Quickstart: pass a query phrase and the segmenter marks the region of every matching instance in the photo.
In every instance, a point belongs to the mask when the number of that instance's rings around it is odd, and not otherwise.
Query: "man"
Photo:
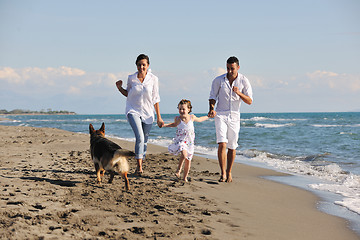
[[[221,171],[220,182],[232,182],[231,170],[235,159],[238,139],[240,128],[240,106],[242,101],[249,105],[252,104],[253,99],[252,96],[252,89],[249,80],[244,76],[237,72],[240,68],[238,59],[234,56],[227,59],[227,73],[219,76],[213,80],[209,99],[209,111],[208,116],[215,119],[216,135],[218,146],[218,159]],[[217,102],[216,111],[214,109]],[[226,149],[228,149],[227,154]]]

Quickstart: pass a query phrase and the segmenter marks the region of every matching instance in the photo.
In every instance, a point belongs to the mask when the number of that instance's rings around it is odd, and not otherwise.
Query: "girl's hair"
[[[191,113],[192,109],[191,101],[189,100],[183,99],[179,102],[178,106],[178,108],[180,104],[181,105],[186,104],[189,110],[189,113]]]
[[[148,56],[144,54],[140,54],[137,58],[136,60],[136,64],[137,66],[138,62],[144,59],[146,59],[148,64],[150,65],[149,57]]]

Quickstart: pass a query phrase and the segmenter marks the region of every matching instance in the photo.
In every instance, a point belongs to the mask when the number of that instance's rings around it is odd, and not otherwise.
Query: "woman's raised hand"
[[[123,81],[122,80],[118,80],[116,83],[117,88],[120,90],[122,87]]]

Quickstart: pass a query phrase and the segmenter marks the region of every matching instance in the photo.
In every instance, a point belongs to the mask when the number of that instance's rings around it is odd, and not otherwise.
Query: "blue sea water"
[[[360,112],[338,112],[331,113],[242,113],[240,135],[236,161],[261,167],[271,168],[294,175],[295,177],[279,178],[274,180],[301,187],[316,193],[325,199],[321,208],[333,214],[350,219],[353,228],[360,234]],[[11,120],[0,122],[1,125],[18,126],[49,127],[63,129],[69,131],[88,134],[88,126],[91,122],[98,129],[103,121],[106,125],[106,135],[127,140],[134,141],[134,135],[124,115],[5,115],[0,116]],[[201,123],[195,123],[196,143],[195,151],[200,154],[204,154],[216,159],[217,148],[214,121],[211,119]],[[175,128],[159,128],[154,124],[150,137],[150,142],[162,146],[168,146],[175,134]],[[176,114],[163,114],[162,116],[165,122],[172,122]],[[206,114],[195,114],[201,116]]]

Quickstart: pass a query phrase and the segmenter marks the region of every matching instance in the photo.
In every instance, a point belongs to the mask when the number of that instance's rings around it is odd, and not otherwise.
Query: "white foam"
[[[250,157],[252,161],[264,163],[270,167],[276,169],[289,173],[308,176],[312,176],[326,183],[313,184],[309,184],[309,187],[314,189],[331,192],[339,194],[343,197],[342,201],[337,201],[336,204],[341,205],[356,213],[360,214],[360,176],[344,171],[337,163],[321,166],[314,166],[307,162],[295,159],[291,160],[283,160],[278,158],[274,155],[265,152],[261,152],[254,150],[249,150],[241,153],[246,157]]]
[[[242,119],[245,121],[249,120],[252,121],[304,121],[308,119],[289,119],[275,118],[259,117],[253,117],[249,119]]]
[[[345,207],[351,211],[355,212],[356,213],[360,214],[360,202],[359,198],[345,198],[341,201],[335,201],[335,204]]]
[[[330,183],[310,184],[309,187],[319,190],[326,191],[342,195],[344,198],[340,201],[335,201],[335,204],[340,205],[356,213],[360,214],[360,176],[352,174],[348,174],[347,176],[340,176]]]
[[[350,132],[341,132],[338,134],[343,135],[354,135],[354,133]]]
[[[18,120],[9,119],[5,119],[0,122],[5,123],[19,123],[22,121]]]
[[[216,156],[217,154],[217,149],[218,151],[217,147],[211,148],[204,147],[197,145],[195,145],[195,153],[199,153],[208,155],[212,156]]]
[[[128,122],[127,119],[116,119],[115,122],[126,123]]]
[[[318,124],[314,124],[311,126],[316,127],[341,127],[344,125],[328,125],[322,124],[324,125]]]
[[[270,128],[275,128],[286,127],[293,126],[295,125],[291,123],[285,124],[277,124],[261,123],[255,123],[256,128],[257,127]]]
[[[163,137],[158,137],[155,139],[149,139],[149,141],[148,142],[153,144],[161,146],[166,147],[171,144],[172,140],[172,139],[167,138]]]
[[[270,118],[263,117],[253,117],[249,120],[256,121],[270,120],[268,119]]]
[[[347,124],[343,125],[333,124],[335,125],[326,124],[320,125],[322,124],[314,124],[310,126],[317,127],[360,127],[360,124],[349,124],[351,125]]]
[[[80,121],[85,122],[100,122],[103,120],[99,119],[96,119],[98,118],[93,119],[87,118],[89,119],[84,119]],[[75,120],[73,121],[77,121],[79,120]],[[62,119],[61,121],[63,121]]]

